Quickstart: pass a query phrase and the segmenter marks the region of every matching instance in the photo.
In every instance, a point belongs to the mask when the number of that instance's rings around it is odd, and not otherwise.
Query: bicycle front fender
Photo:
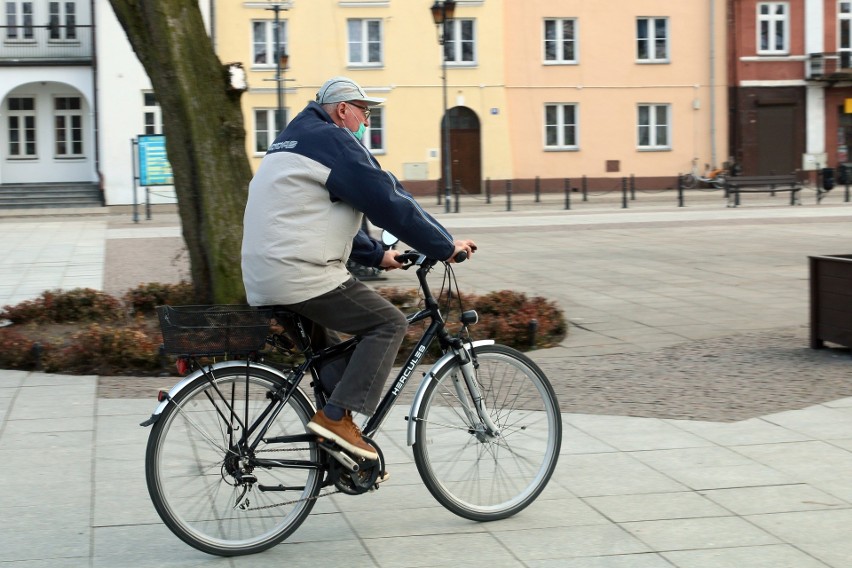
[[[171,388],[166,396],[157,406],[149,419],[139,425],[143,426],[149,426],[154,424],[173,398],[191,383],[204,374],[203,370],[199,369],[185,377]],[[211,366],[205,366],[206,372],[210,372],[219,369],[235,367],[246,368],[246,361],[232,360],[215,363]],[[252,362],[247,365],[252,368],[265,370],[276,375],[286,382],[287,376],[277,369],[261,363]]]
[[[419,386],[414,398],[408,415],[407,440],[407,445],[411,447],[414,443],[417,429],[419,423],[416,418],[418,414],[427,389],[431,382],[446,366],[453,362],[455,358],[455,354],[451,352],[444,355],[430,367]],[[495,344],[495,340],[479,340],[465,345],[469,349],[474,349],[482,346]]]

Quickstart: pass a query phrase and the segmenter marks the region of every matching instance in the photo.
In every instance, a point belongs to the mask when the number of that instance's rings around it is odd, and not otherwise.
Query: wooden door
[[[795,152],[795,105],[778,105],[760,106],[757,110],[757,168],[756,175],[764,175],[775,174],[779,175],[792,173],[797,167]]]
[[[450,120],[450,142],[451,174],[454,189],[457,182],[463,193],[472,194],[481,194],[481,136],[479,119],[471,109],[464,107],[455,107],[449,110]],[[444,157],[442,153],[442,172],[445,171]],[[444,131],[442,127],[442,148]]]

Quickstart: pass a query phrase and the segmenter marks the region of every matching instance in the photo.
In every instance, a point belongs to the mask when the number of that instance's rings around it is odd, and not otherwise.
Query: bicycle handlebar
[[[406,266],[401,268],[406,269],[415,264],[421,264],[428,260],[431,264],[438,262],[438,259],[432,259],[419,252],[412,250],[410,250],[396,256],[395,260]],[[468,257],[467,251],[460,251],[455,255],[454,259],[456,263],[464,262]]]

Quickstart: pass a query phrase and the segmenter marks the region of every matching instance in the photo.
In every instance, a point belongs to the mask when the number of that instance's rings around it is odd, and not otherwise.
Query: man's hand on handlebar
[[[455,248],[453,253],[447,261],[451,263],[463,262],[465,260],[470,258],[477,249],[477,245],[471,240],[456,240],[454,244]]]
[[[399,252],[395,250],[391,249],[384,252],[384,255],[380,265],[380,267],[386,270],[391,270],[403,267],[403,264],[398,261],[397,258],[399,256]]]

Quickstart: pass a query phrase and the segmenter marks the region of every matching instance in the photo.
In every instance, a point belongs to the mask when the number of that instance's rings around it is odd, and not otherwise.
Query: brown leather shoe
[[[360,430],[354,423],[350,414],[346,413],[340,421],[330,420],[320,409],[307,425],[307,429],[316,435],[336,443],[356,456],[371,460],[378,460],[378,454],[374,448],[363,440]]]

